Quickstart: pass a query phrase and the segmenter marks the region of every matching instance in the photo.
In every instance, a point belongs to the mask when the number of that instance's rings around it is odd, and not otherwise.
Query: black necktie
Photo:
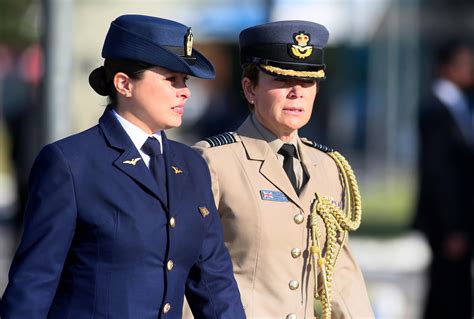
[[[283,167],[293,187],[298,194],[299,190],[297,184],[296,176],[294,170],[293,162],[293,158],[296,157],[296,150],[294,145],[290,144],[283,144],[283,146],[279,149],[278,153],[284,156]]]
[[[167,196],[166,187],[166,172],[165,167],[164,158],[161,152],[161,147],[160,143],[157,139],[153,137],[149,137],[142,147],[143,152],[150,156],[150,161],[149,166],[150,170],[158,185],[160,190],[164,196],[165,201]]]

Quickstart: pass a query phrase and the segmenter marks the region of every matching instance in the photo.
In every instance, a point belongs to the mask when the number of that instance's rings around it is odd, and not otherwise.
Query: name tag
[[[283,202],[288,202],[288,200],[287,198],[282,192],[269,190],[260,190],[261,199],[264,200],[274,201]]]

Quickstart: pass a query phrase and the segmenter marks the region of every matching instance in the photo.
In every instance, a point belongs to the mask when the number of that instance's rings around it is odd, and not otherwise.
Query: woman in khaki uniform
[[[323,47],[328,40],[328,32],[324,26],[307,21],[283,21],[256,26],[242,31],[240,35],[241,62],[243,67],[242,87],[252,112],[236,132],[227,132],[200,142],[195,146],[202,154],[210,167],[214,197],[224,226],[226,244],[233,260],[234,271],[248,318],[314,318],[314,308],[319,318],[373,318],[372,312],[361,272],[349,250],[347,232],[357,228],[360,222],[360,198],[353,173],[344,158],[338,153],[298,136],[298,130],[309,121],[320,81],[324,79]]]

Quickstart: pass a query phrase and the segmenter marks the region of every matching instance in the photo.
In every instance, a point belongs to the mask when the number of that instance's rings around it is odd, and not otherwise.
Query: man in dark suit
[[[447,43],[440,49],[437,61],[437,69],[438,77],[433,84],[431,94],[422,102],[419,115],[419,163],[420,181],[418,209],[414,226],[426,235],[432,251],[432,261],[429,276],[429,283],[425,314],[425,318],[471,318],[471,307],[472,299],[471,286],[472,216],[474,212],[474,200],[472,184],[474,180],[474,150],[473,116],[466,93],[474,84],[474,59],[472,49],[460,42]]]
[[[185,103],[191,94],[186,84],[187,74],[208,79],[214,77],[214,70],[210,62],[192,47],[191,29],[177,22],[148,16],[126,15],[112,21],[103,49],[104,65],[91,73],[90,84],[97,93],[108,96],[111,102],[97,125],[83,132],[46,146],[38,156],[31,172],[29,196],[25,215],[24,234],[10,270],[9,282],[0,305],[0,318],[5,319],[42,319],[87,318],[132,319],[181,318],[184,294],[197,318],[245,318],[229,255],[223,241],[223,232],[212,194],[209,170],[203,159],[190,147],[167,139],[163,130],[180,126]]]

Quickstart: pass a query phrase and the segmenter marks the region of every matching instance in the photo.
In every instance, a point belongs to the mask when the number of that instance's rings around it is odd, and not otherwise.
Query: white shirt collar
[[[464,111],[464,108],[467,107],[467,102],[465,97],[462,91],[452,82],[446,79],[441,78],[435,81],[433,85],[433,91],[436,97],[446,105],[450,108],[456,111]]]
[[[130,138],[137,149],[143,157],[144,154],[141,149],[143,145],[150,136],[155,137],[160,143],[161,147],[161,151],[163,154],[163,145],[162,140],[161,131],[155,132],[154,134],[150,135],[144,131],[140,128],[124,118],[115,111],[117,110],[112,110],[117,119],[120,123]]]
[[[472,137],[471,126],[474,120],[474,116],[470,118],[468,101],[464,93],[453,83],[445,79],[438,79],[433,85],[433,92],[438,99],[445,104],[447,109],[452,115],[459,128],[464,135],[468,143],[472,143]]]

